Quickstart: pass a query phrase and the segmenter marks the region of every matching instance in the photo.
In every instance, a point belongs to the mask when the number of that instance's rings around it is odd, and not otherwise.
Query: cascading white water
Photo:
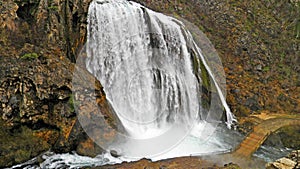
[[[155,142],[150,138],[161,137],[160,140],[175,140],[187,135],[192,128],[200,129],[193,133],[206,130],[205,127],[200,128],[193,126],[206,119],[201,119],[201,80],[197,79],[193,66],[192,53],[196,56],[198,62],[202,62],[206,70],[211,77],[213,85],[216,87],[219,98],[226,111],[227,125],[230,127],[235,119],[227,105],[224,97],[217,82],[214,77],[201,51],[197,46],[188,30],[186,30],[181,22],[171,17],[150,10],[136,3],[123,0],[116,1],[96,0],[90,4],[88,18],[88,38],[86,48],[87,55],[86,62],[87,69],[100,81],[103,86],[108,99],[129,134],[130,138],[146,141],[142,144],[134,143],[130,145],[145,147],[148,143]],[[156,143],[164,145],[161,141]],[[197,68],[199,73],[201,68]],[[174,133],[180,133],[178,136]],[[147,142],[147,139],[152,141]]]
[[[123,161],[130,161],[145,157],[156,160],[181,156],[209,154],[228,151],[241,140],[241,136],[233,131],[223,127],[217,122],[220,115],[214,115],[224,111],[216,111],[217,104],[211,106],[210,116],[202,115],[201,98],[201,86],[203,82],[199,75],[201,71],[198,64],[202,63],[209,75],[218,95],[219,102],[226,112],[226,123],[229,128],[235,120],[226,102],[220,86],[220,82],[216,79],[207,58],[202,51],[196,44],[191,35],[178,20],[150,10],[136,3],[123,0],[95,0],[90,4],[88,18],[88,37],[85,52],[82,56],[86,62],[85,66],[102,84],[108,99],[129,134],[124,136],[122,132],[115,138],[122,139],[112,143],[111,147],[101,147],[107,150],[113,149],[118,151],[122,156],[118,158],[112,157],[110,153],[101,154],[94,158],[85,157],[74,154],[53,154],[43,155],[44,162],[36,166],[38,157],[11,168],[58,168],[65,167],[74,168],[119,163]],[[84,125],[84,131],[101,146],[97,140],[98,136],[93,135],[94,128],[90,129],[88,125]],[[87,85],[75,79],[73,81],[74,86]],[[82,75],[77,69],[74,74]]]
[[[89,16],[88,55],[87,68],[91,72],[99,79],[103,86],[108,98],[111,102],[115,110],[118,114],[123,124],[132,135],[139,138],[153,137],[153,134],[159,135],[169,128],[169,123],[192,124],[191,120],[196,119],[197,112],[199,111],[198,86],[193,70],[185,39],[181,31],[180,25],[177,24],[164,15],[158,14],[141,7],[134,3],[125,1],[121,2],[105,3],[99,6],[96,2],[91,4]]]

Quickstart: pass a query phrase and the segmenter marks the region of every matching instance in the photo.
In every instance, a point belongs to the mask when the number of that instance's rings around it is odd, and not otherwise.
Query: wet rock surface
[[[277,160],[274,162],[268,163],[266,166],[267,169],[296,169],[300,168],[300,150],[297,150],[293,151],[286,157],[281,158]]]

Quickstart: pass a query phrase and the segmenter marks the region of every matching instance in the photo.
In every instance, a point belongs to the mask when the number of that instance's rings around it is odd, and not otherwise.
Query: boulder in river
[[[294,150],[296,151],[292,151],[287,157],[284,157],[279,159],[274,162],[267,163],[266,166],[267,169],[295,169],[300,168],[300,150]]]

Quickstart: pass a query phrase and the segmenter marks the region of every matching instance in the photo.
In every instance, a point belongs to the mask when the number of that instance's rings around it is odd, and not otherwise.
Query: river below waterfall
[[[210,155],[212,159],[214,154],[220,154],[225,153],[231,151],[234,147],[240,143],[244,136],[236,131],[227,129],[224,125],[219,125],[221,126],[217,127],[213,135],[206,140],[204,144],[203,140],[202,140],[192,136],[188,137],[172,150],[161,156],[151,159],[152,161],[160,160],[172,157],[187,156],[197,156]],[[110,155],[110,153],[100,154],[94,158],[89,157],[85,156],[81,156],[75,153],[57,154],[51,152],[47,152],[37,157],[30,160],[25,163],[13,166],[11,169],[17,169],[21,168],[28,169],[46,169],[69,168],[75,168],[90,167],[101,166],[111,164],[116,164],[121,163],[125,161],[129,162],[138,160],[140,159],[134,159],[126,158],[122,157],[116,158]],[[267,162],[273,161],[286,155],[291,151],[291,149],[285,148],[276,148],[268,146],[263,145],[253,156]],[[205,150],[202,153],[198,153],[197,150],[201,149]]]
[[[205,139],[201,138],[197,138],[196,133],[192,134],[188,136],[172,149],[165,153],[150,159],[154,161],[170,158],[186,156],[199,156],[225,153],[231,151],[236,145],[240,143],[243,138],[237,131],[226,128],[224,124],[219,124],[216,128],[212,135],[209,136]],[[46,169],[67,168],[76,168],[87,167],[100,166],[110,164],[115,164],[127,161],[127,162],[140,160],[137,158],[130,158],[122,157],[116,158],[111,156],[110,153],[100,154],[94,158],[79,155],[75,153],[57,154],[51,152],[47,152],[38,157],[37,157],[25,163],[14,166],[10,169],[22,168],[31,169],[41,169],[48,168]]]
[[[257,157],[262,159],[267,162],[271,162],[275,160],[286,156],[291,153],[292,149],[284,147],[274,147],[265,145],[261,145],[261,147],[252,155],[255,157]]]

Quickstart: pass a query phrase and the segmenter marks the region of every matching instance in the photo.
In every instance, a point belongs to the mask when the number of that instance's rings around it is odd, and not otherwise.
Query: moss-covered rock
[[[287,126],[282,128],[277,131],[276,131],[275,135],[278,135],[284,147],[287,147],[295,150],[299,150],[300,148],[300,126]]]
[[[37,137],[33,131],[34,130],[32,130],[25,126],[19,127],[21,128],[8,130],[3,126],[3,122],[1,119],[1,125],[0,134],[1,138],[0,147],[1,152],[0,157],[0,164],[2,167],[5,166],[9,166],[14,164],[23,162],[31,158],[35,157],[44,151],[49,149],[50,147],[49,143],[46,141]]]

